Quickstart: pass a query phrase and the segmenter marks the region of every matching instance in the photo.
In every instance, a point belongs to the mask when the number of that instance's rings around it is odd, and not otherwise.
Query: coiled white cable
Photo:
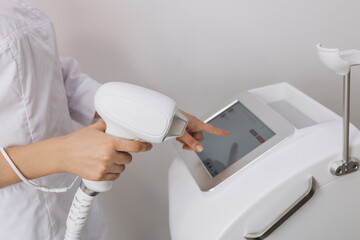
[[[72,183],[67,187],[57,188],[50,188],[46,186],[40,185],[31,180],[26,179],[18,169],[13,162],[6,152],[3,147],[0,147],[0,150],[2,154],[13,170],[22,181],[26,184],[35,188],[35,189],[40,190],[46,192],[56,192],[54,193],[66,192],[70,189],[71,189],[74,184],[78,178],[78,176],[74,179]]]
[[[66,223],[66,227],[67,226],[64,240],[76,240],[80,239],[80,233],[86,222],[87,217],[91,207],[92,202],[96,196],[92,196],[85,193],[84,192],[81,187],[79,187],[74,197],[68,216]]]

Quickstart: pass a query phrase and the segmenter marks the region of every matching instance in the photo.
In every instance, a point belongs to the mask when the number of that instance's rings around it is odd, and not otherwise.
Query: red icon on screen
[[[260,143],[264,143],[265,141],[261,136],[257,136],[256,138]]]

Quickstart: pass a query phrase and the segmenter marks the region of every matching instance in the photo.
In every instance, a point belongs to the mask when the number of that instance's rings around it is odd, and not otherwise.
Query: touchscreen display
[[[214,177],[223,171],[228,167],[234,163],[241,160],[241,158],[275,135],[275,133],[270,129],[242,104],[237,102],[211,120],[208,123],[220,128],[228,131],[232,134],[226,137],[209,134],[204,132],[204,139],[202,143],[205,149],[201,153],[197,153],[206,168],[212,177]]]

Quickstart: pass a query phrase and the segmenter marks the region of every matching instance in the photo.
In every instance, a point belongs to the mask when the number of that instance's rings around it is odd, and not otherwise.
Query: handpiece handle
[[[102,192],[106,192],[112,188],[112,181],[95,181],[84,179],[83,178],[80,187],[74,197],[68,216],[66,223],[67,228],[65,235],[65,240],[80,240],[80,234],[82,229],[85,224],[91,205],[96,195]],[[107,129],[105,133],[109,134],[109,130],[111,133],[111,128],[107,127]]]
[[[105,192],[111,189],[113,181],[95,181],[84,179],[82,179],[82,183],[81,187],[83,191],[87,194],[91,196],[96,196],[98,193]],[[121,128],[117,126],[113,126],[112,123],[107,123],[107,127],[105,133],[115,137],[119,137],[127,139],[131,138],[132,136]]]

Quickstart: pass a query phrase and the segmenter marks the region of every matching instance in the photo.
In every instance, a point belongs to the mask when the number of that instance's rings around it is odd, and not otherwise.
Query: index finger
[[[117,138],[115,143],[115,147],[117,151],[128,152],[143,152],[151,150],[152,146],[152,144],[151,143],[143,142],[136,141],[119,138]]]
[[[229,136],[230,134],[231,133],[227,131],[214,126],[215,125],[207,124],[209,123],[204,123],[203,128],[202,130],[206,132],[211,133],[216,135],[225,136]]]

